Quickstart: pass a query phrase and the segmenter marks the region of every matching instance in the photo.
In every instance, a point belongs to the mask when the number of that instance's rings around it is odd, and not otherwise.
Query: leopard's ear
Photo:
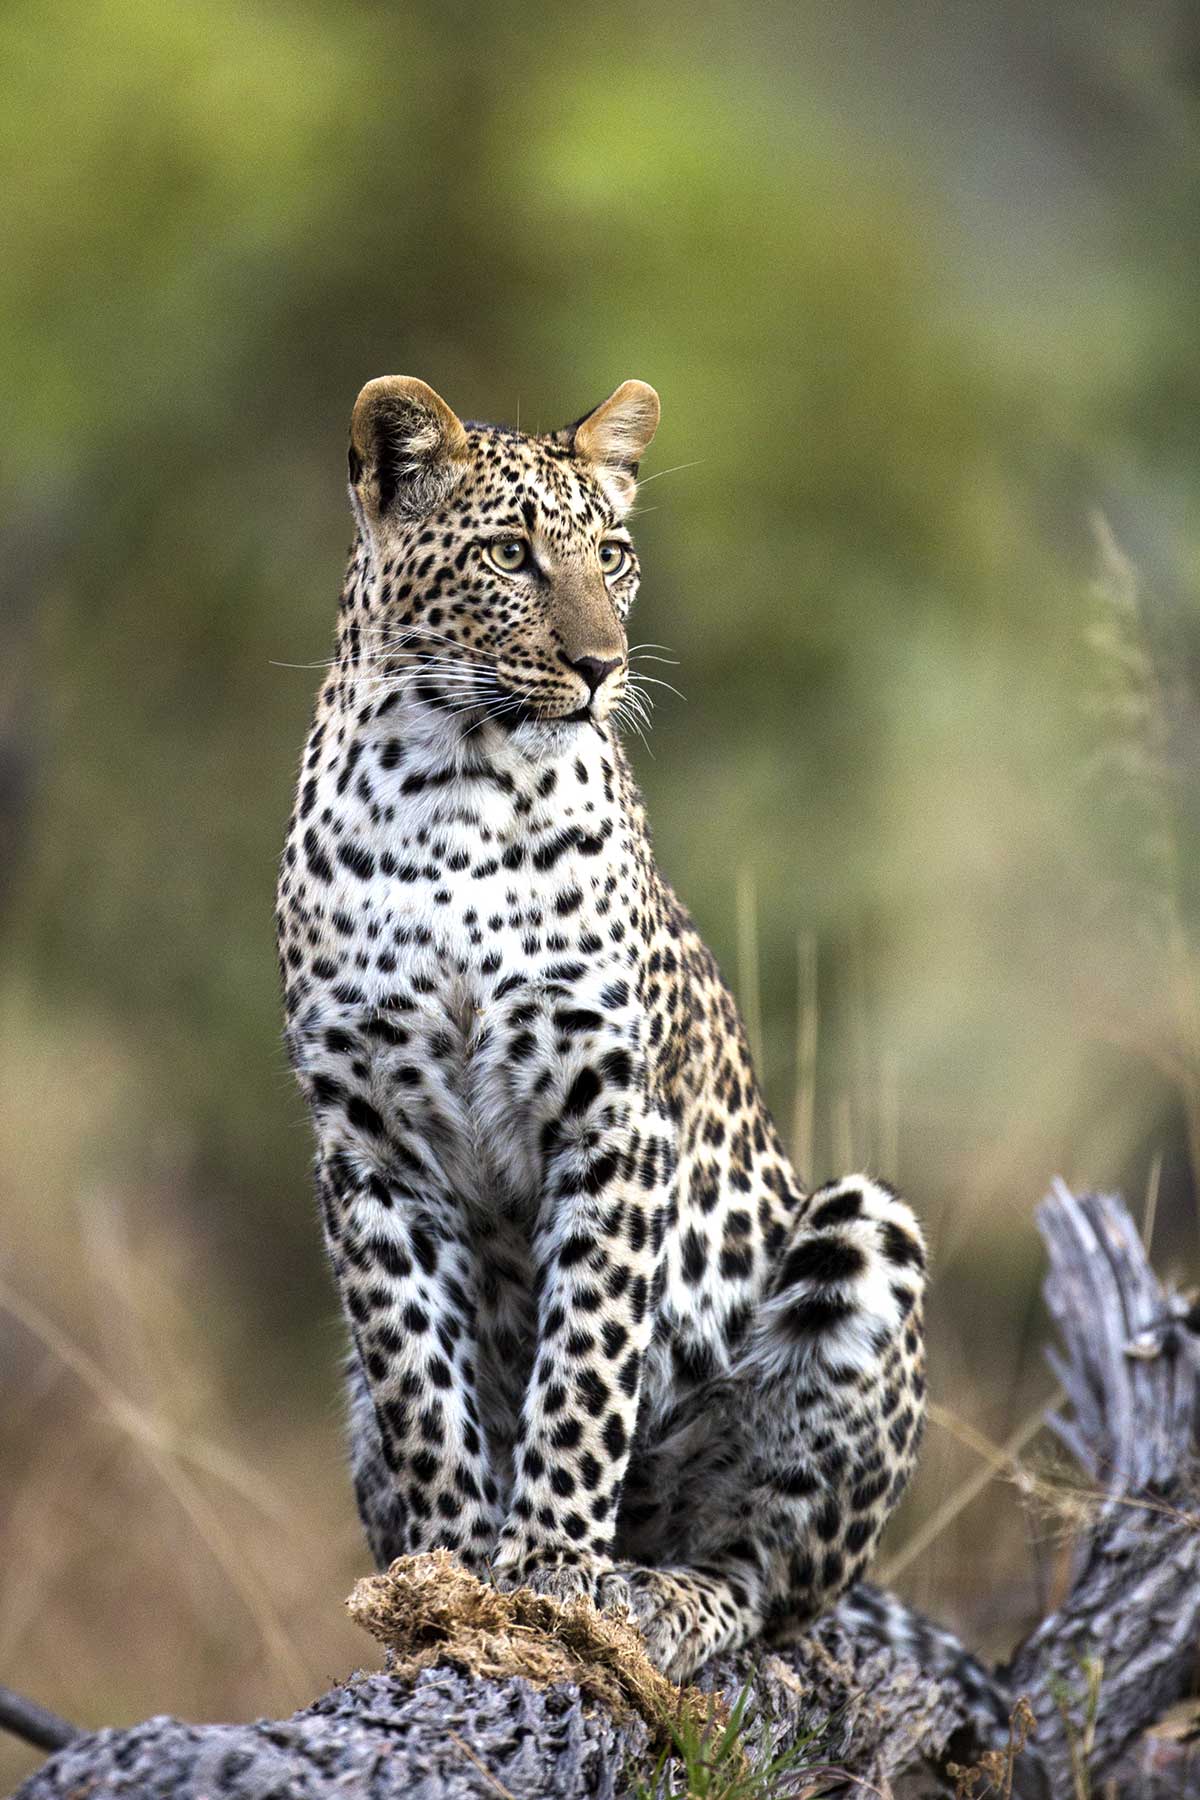
[[[465,429],[453,411],[430,386],[415,377],[389,376],[368,381],[358,396],[351,419],[348,465],[352,493],[372,529],[385,521],[420,518],[437,509],[450,495],[466,467],[468,447]]]
[[[588,463],[615,503],[625,507],[632,503],[638,466],[657,429],[661,411],[659,396],[649,384],[631,379],[622,383],[607,399],[568,430],[573,453]]]

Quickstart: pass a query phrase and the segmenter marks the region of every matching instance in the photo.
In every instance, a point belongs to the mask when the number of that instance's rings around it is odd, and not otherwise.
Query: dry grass
[[[947,1765],[948,1773],[955,1782],[955,1800],[987,1800],[990,1795],[996,1800],[1011,1800],[1017,1760],[1031,1736],[1036,1736],[1036,1720],[1028,1703],[1023,1697],[1017,1701],[1010,1718],[1008,1743],[1004,1748],[985,1753],[977,1763],[968,1767],[951,1762]]]
[[[128,1073],[111,1044],[82,1032],[71,1041],[43,1038],[44,1062],[28,1054],[35,1035],[27,1030],[0,1040],[25,1045],[24,1058],[0,1056],[10,1106],[0,1122],[0,1188],[30,1199],[9,1213],[0,1283],[0,1440],[6,1477],[0,1505],[0,1666],[8,1680],[83,1725],[130,1722],[160,1710],[205,1720],[287,1713],[353,1666],[361,1642],[344,1615],[341,1598],[366,1560],[343,1467],[334,1334],[323,1330],[329,1377],[322,1387],[284,1385],[272,1368],[240,1350],[229,1292],[169,1179],[119,1183],[107,1175],[111,1122],[129,1116]],[[38,1754],[0,1736],[0,1792],[37,1765]]]

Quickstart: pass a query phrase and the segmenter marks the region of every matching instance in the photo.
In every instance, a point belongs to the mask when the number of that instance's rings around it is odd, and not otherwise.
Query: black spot
[[[554,1016],[555,1024],[559,1030],[569,1033],[575,1033],[599,1030],[604,1022],[598,1013],[586,1008],[559,1009]]]
[[[901,1266],[909,1265],[924,1268],[924,1256],[920,1245],[912,1235],[891,1221],[887,1221],[882,1225],[883,1248],[890,1261]]]
[[[435,1272],[438,1262],[437,1246],[423,1227],[415,1224],[411,1229],[411,1240],[413,1251],[425,1275],[431,1275]]]
[[[835,1540],[838,1534],[841,1518],[840,1509],[835,1498],[827,1499],[813,1520],[814,1527],[818,1536],[827,1543]]]
[[[576,1076],[566,1096],[563,1107],[564,1116],[572,1116],[581,1113],[594,1101],[601,1091],[600,1078],[596,1070],[590,1067],[585,1067]]]
[[[615,1152],[608,1152],[594,1159],[589,1166],[584,1178],[584,1191],[591,1196],[599,1194],[615,1175],[619,1165],[619,1160]]]
[[[618,1378],[618,1384],[624,1394],[631,1399],[635,1395],[641,1375],[641,1359],[637,1354],[631,1352],[620,1367]]]
[[[349,1124],[377,1136],[384,1136],[384,1125],[381,1115],[363,1096],[355,1094],[346,1102],[346,1114]]]
[[[831,1552],[825,1557],[821,1570],[821,1585],[827,1593],[839,1589],[844,1579],[845,1568],[842,1556],[836,1552]]]
[[[872,1479],[861,1482],[851,1492],[851,1505],[856,1513],[869,1513],[884,1494],[888,1486],[888,1479],[886,1475],[880,1474]]]
[[[376,869],[376,862],[374,856],[360,846],[349,844],[343,844],[338,847],[337,856],[339,861],[361,880],[367,880],[374,876]]]
[[[832,1329],[854,1315],[856,1309],[853,1302],[842,1297],[819,1293],[798,1301],[788,1311],[783,1322],[786,1333],[794,1340],[798,1341],[819,1335]]]
[[[628,1435],[623,1422],[618,1414],[614,1412],[609,1414],[602,1433],[602,1440],[609,1456],[615,1460],[623,1455],[628,1445]]]
[[[415,1453],[411,1461],[413,1472],[422,1480],[431,1484],[437,1477],[439,1470],[438,1459],[429,1451],[423,1450]]]
[[[809,1222],[814,1229],[821,1229],[848,1222],[861,1214],[863,1199],[861,1190],[852,1190],[825,1201],[815,1209]]]
[[[633,1077],[632,1061],[628,1052],[622,1049],[608,1052],[601,1062],[601,1072],[606,1082],[619,1089],[625,1089],[631,1085]]]
[[[581,1234],[575,1234],[565,1240],[559,1252],[559,1263],[561,1268],[570,1268],[587,1259],[596,1248],[595,1238]]]
[[[609,1275],[606,1285],[607,1295],[612,1299],[619,1299],[629,1285],[631,1274],[628,1265],[619,1263],[614,1266]]]
[[[844,1538],[844,1548],[852,1555],[862,1550],[867,1544],[871,1536],[871,1527],[868,1521],[857,1519],[849,1523]]]
[[[893,1421],[889,1429],[889,1436],[897,1451],[903,1452],[911,1436],[914,1419],[911,1409],[907,1409]]]
[[[408,1032],[390,1019],[377,1015],[367,1021],[362,1028],[366,1034],[379,1041],[400,1048],[408,1042]]]
[[[332,880],[333,872],[332,866],[327,856],[321,847],[313,828],[309,827],[304,836],[304,846],[306,862],[311,873],[321,881],[327,883]]]
[[[412,1261],[403,1248],[391,1238],[380,1238],[372,1241],[372,1249],[376,1260],[389,1275],[396,1279],[405,1279],[412,1273]]]
[[[579,1375],[575,1384],[577,1395],[591,1417],[598,1416],[609,1398],[609,1388],[597,1371],[593,1369],[584,1369]]]
[[[866,1266],[865,1254],[858,1246],[843,1238],[814,1234],[800,1242],[785,1259],[778,1281],[779,1290],[804,1282],[824,1284],[849,1281],[860,1275]]]

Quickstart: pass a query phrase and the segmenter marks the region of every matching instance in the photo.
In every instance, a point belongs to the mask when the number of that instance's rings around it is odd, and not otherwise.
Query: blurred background
[[[1005,1650],[1062,1579],[1054,1535],[1024,1508],[1003,1451],[1039,1464],[1030,1421],[1047,1395],[1034,1208],[1053,1176],[1120,1189],[1152,1231],[1160,1265],[1196,1276],[1200,1147],[1200,545],[1195,494],[1200,447],[1200,21],[1185,0],[747,0],[573,8],[207,0],[11,0],[0,15],[2,518],[0,525],[0,1677],[91,1726],[171,1711],[201,1719],[284,1713],[373,1653],[343,1618],[341,1600],[366,1563],[343,1462],[337,1314],[310,1196],[308,1123],[282,1054],[271,917],[275,864],[349,538],[343,444],[356,390],[377,373],[419,373],[465,415],[553,429],[635,374],[660,388],[665,414],[639,499],[643,592],[635,637],[672,646],[649,745],[631,744],[661,856],[746,1005],[773,1105],[812,1177],[865,1163],[910,1192],[933,1238],[933,1421],[917,1489],[891,1532],[884,1572],[986,1653]],[[37,1760],[0,1741],[0,1786]]]

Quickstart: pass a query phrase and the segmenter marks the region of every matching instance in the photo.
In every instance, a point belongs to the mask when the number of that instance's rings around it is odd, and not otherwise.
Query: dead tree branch
[[[61,1749],[81,1734],[79,1729],[49,1710],[6,1687],[0,1686],[0,1728],[17,1736],[38,1748],[50,1751]]]

